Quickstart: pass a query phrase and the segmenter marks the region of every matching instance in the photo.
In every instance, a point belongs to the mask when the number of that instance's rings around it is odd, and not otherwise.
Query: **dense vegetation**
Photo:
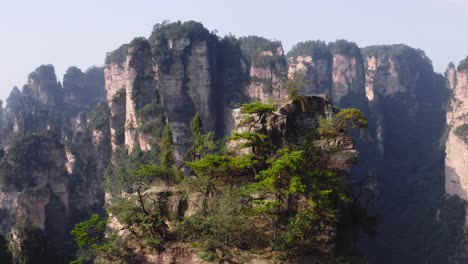
[[[121,45],[119,48],[112,52],[106,54],[105,63],[108,64],[116,63],[117,64],[121,64],[126,61],[126,57],[128,54],[128,49],[130,45],[128,44],[123,44],[125,45]]]
[[[337,228],[343,213],[342,207],[353,203],[343,173],[328,169],[327,157],[312,143],[320,136],[310,137],[299,145],[290,145],[280,149],[272,144],[263,121],[276,110],[275,106],[257,103],[243,105],[241,111],[244,115],[241,126],[250,127],[249,131],[236,133],[228,139],[230,147],[226,149],[224,141],[215,142],[213,133],[203,133],[201,118],[198,114],[192,120],[192,136],[184,164],[190,171],[191,177],[182,177],[183,171],[176,167],[173,158],[171,129],[167,124],[162,134],[159,154],[153,155],[137,150],[128,155],[124,149],[118,149],[106,174],[109,181],[106,186],[114,198],[107,212],[118,219],[126,235],[116,236],[114,231],[108,229],[109,235],[103,236],[106,219],[95,215],[89,220],[77,225],[73,233],[82,253],[75,263],[80,263],[93,258],[100,261],[116,263],[138,263],[135,251],[151,253],[182,245],[176,241],[198,248],[203,259],[210,261],[245,261],[250,256],[239,256],[236,250],[261,253],[271,248],[278,259],[291,262],[301,262],[313,257],[317,263],[336,263],[345,260],[334,256]],[[361,112],[354,109],[346,109],[332,121],[335,135],[342,135],[354,127],[365,127],[367,123]],[[199,210],[187,214],[185,210],[194,196],[201,195]],[[179,199],[179,208],[174,212],[169,199]]]
[[[49,158],[43,156],[43,149],[50,147],[56,147],[60,144],[59,140],[55,134],[51,132],[42,132],[40,133],[31,133],[15,138],[7,154],[0,164],[0,182],[2,186],[19,190],[23,190],[23,188],[31,187],[35,186],[34,178],[31,172],[35,168],[40,168],[44,166],[48,166]]]
[[[310,41],[300,42],[292,47],[292,49],[288,52],[287,57],[290,58],[295,58],[299,56],[311,56],[315,60],[331,60],[333,54],[340,54],[348,56],[357,58],[358,60],[362,60],[361,50],[355,43],[344,40],[336,40],[335,42],[331,42],[327,44],[323,41]]]
[[[241,37],[239,40],[241,49],[245,58],[250,62],[252,66],[263,68],[274,69],[277,64],[281,65],[285,65],[285,62],[283,58],[282,54],[278,54],[277,49],[281,47],[281,42],[277,41],[272,41],[262,37],[256,36],[249,36],[247,37]],[[272,52],[269,55],[263,52]]]
[[[458,71],[468,70],[468,57],[466,58],[459,63],[458,68],[457,66]]]
[[[322,59],[323,59],[327,60],[331,58],[331,55],[329,49],[327,45],[324,41],[306,41],[304,42],[300,42],[292,47],[292,49],[287,53],[288,58],[302,56],[310,56],[317,60]]]
[[[455,135],[456,135],[466,143],[468,144],[468,124],[464,124],[459,126],[454,130]]]
[[[334,42],[330,42],[328,45],[329,49],[332,54],[341,54],[346,55],[357,58],[358,59],[362,59],[361,49],[353,42],[350,42],[346,40],[337,40]]]
[[[404,58],[408,59],[411,58],[420,57],[426,60],[431,64],[430,59],[426,57],[425,52],[419,49],[415,49],[403,44],[396,44],[394,45],[383,45],[369,46],[362,49],[362,54],[367,57],[372,56],[377,56],[385,58],[388,57],[393,57]]]
[[[192,21],[183,22],[179,21],[172,23],[165,21],[162,23],[158,23],[153,27],[153,31],[149,39],[150,44],[151,43],[154,62],[159,65],[168,65],[171,61],[171,53],[169,47],[169,40],[184,38],[194,41],[195,40],[205,40],[209,41],[212,37],[210,33],[202,24],[198,22]]]

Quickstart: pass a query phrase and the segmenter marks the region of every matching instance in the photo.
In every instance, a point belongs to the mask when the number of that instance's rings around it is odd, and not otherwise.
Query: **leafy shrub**
[[[117,91],[113,96],[111,99],[112,102],[116,103],[122,101],[124,98],[125,100],[126,93],[126,89],[123,87]]]
[[[326,137],[333,137],[337,135],[346,133],[349,129],[360,128],[367,128],[368,122],[364,115],[360,110],[353,108],[345,108],[340,111],[334,118],[319,118],[319,127],[317,128],[319,135]]]

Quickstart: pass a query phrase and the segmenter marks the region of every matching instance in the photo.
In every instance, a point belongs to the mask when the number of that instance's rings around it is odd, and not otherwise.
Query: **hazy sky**
[[[450,61],[457,63],[468,55],[468,0],[262,0],[188,0],[184,1],[170,0],[135,0],[129,1],[113,0],[3,0],[0,4],[0,99],[5,99],[13,86],[22,86],[26,81],[28,74],[41,64],[54,64],[59,80],[69,66],[78,66],[84,70],[93,65],[102,65],[107,52],[112,50],[138,36],[148,36],[154,24],[162,21],[193,20],[200,21],[210,30],[218,30],[219,36],[231,33],[237,36],[258,35],[282,41],[286,50],[299,41],[320,39],[328,42],[338,39],[347,39],[355,42],[362,47],[369,45],[404,43],[417,48],[423,49],[432,60],[437,71],[442,72]]]

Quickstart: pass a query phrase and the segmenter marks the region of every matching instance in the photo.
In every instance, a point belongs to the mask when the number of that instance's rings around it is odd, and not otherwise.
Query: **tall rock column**
[[[219,132],[219,124],[223,114],[218,111],[223,104],[222,93],[217,85],[217,63],[216,59],[218,40],[205,29],[202,24],[192,21],[183,23],[179,22],[168,24],[156,25],[149,40],[152,46],[155,76],[162,103],[167,114],[167,120],[173,132],[175,151],[175,160],[183,161],[184,153],[191,137],[190,122],[196,113],[200,114],[205,130]]]
[[[144,123],[138,112],[145,107],[150,108],[149,104],[156,107],[159,103],[153,69],[153,65],[151,51],[151,47],[146,39],[140,38],[136,38],[128,45],[123,45],[117,50],[109,54],[106,61],[105,76],[108,103],[111,110],[111,123],[112,145],[114,150],[119,146],[124,146],[131,151],[138,147],[144,150],[151,150],[151,145],[138,128]]]
[[[446,74],[448,85],[452,90],[452,96],[449,109],[447,115],[448,137],[445,145],[446,149],[445,168],[445,184],[447,193],[458,196],[464,200],[468,200],[468,67],[463,67],[464,63],[468,63],[468,58],[461,62],[457,70],[453,64],[449,65]]]

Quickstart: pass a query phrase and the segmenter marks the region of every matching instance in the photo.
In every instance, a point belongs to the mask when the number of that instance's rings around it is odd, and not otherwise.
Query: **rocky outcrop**
[[[468,97],[467,93],[468,89],[468,69],[459,68],[458,72],[452,63],[447,70],[446,74],[448,86],[452,91],[452,95],[447,116],[447,129],[448,136],[445,145],[445,150],[446,154],[445,161],[445,185],[447,193],[458,196],[464,200],[468,200],[468,164],[467,160],[468,150]]]
[[[60,87],[57,82],[54,67],[51,65],[42,65],[29,75],[27,84],[24,89],[28,89],[37,101],[43,104],[53,106],[60,104]]]
[[[110,156],[110,141],[107,115],[105,110],[92,108],[105,95],[103,70],[98,68],[92,68],[84,73],[76,67],[71,67],[65,75],[63,87],[56,79],[53,66],[48,65],[40,67],[29,76],[28,83],[21,90],[14,88],[7,100],[7,105],[2,114],[1,130],[2,134],[2,146],[6,151],[0,162],[0,209],[3,213],[0,219],[2,233],[12,232],[17,235],[16,245],[21,246],[24,241],[20,241],[24,232],[18,228],[18,223],[43,233],[45,241],[43,245],[47,258],[43,260],[52,263],[66,262],[65,248],[71,226],[87,217],[93,211],[102,210],[104,197],[102,182],[103,173]]]
[[[233,132],[243,132],[250,131],[268,134],[272,144],[278,148],[295,145],[302,145],[308,136],[319,128],[319,120],[322,118],[332,119],[339,110],[333,106],[329,101],[321,97],[315,96],[305,96],[300,99],[292,100],[282,104],[274,113],[265,117],[252,127],[248,127],[242,124],[242,120],[247,116],[239,111],[235,111],[236,128]],[[331,170],[345,172],[349,170],[353,164],[357,163],[357,152],[355,148],[351,137],[344,135],[338,135],[335,137],[322,137],[315,140],[313,144],[328,158]],[[231,141],[229,146],[233,149],[238,149],[240,141]],[[244,153],[249,153],[250,149],[240,149],[239,152]]]

